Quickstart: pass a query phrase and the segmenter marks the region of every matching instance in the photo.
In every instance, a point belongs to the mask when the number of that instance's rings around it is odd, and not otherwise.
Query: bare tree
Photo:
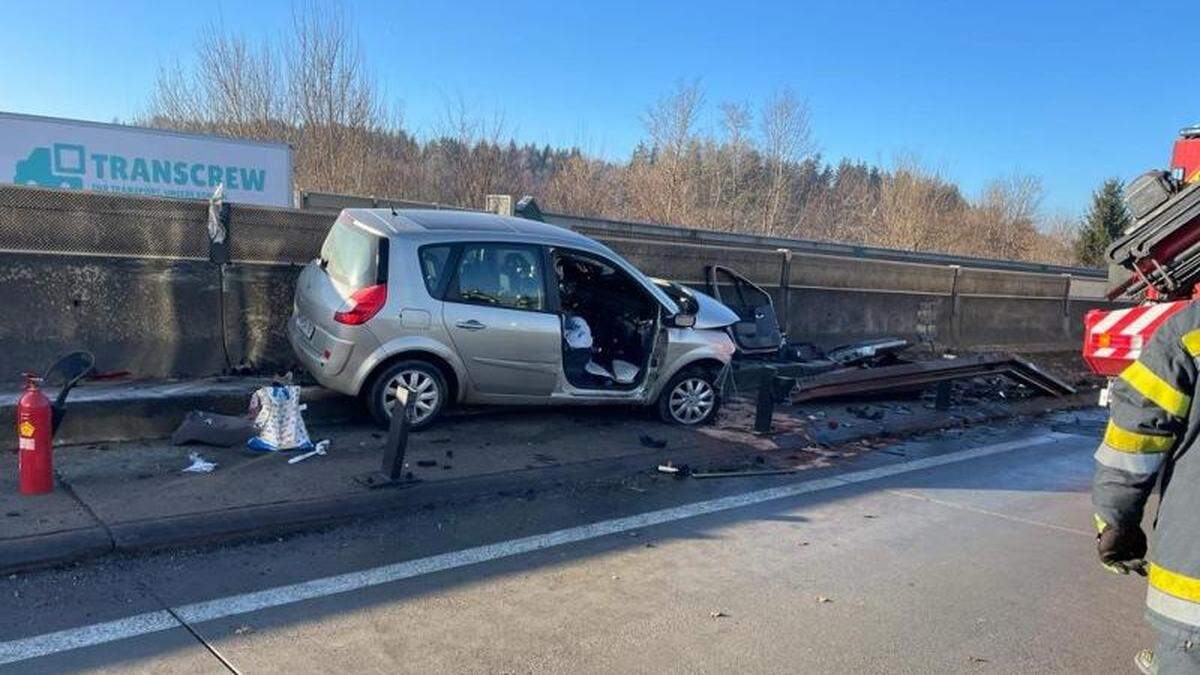
[[[229,33],[218,23],[201,30],[194,71],[188,73],[178,61],[160,68],[150,106],[151,114],[163,124],[222,134],[260,139],[276,137],[284,132],[282,126],[286,119],[286,98],[281,78],[280,57],[268,42],[251,45],[244,37]]]
[[[619,195],[619,183],[616,179],[617,169],[602,161],[588,159],[581,153],[574,153],[553,174],[546,188],[547,205],[558,211],[587,216],[617,216],[614,200]]]
[[[643,124],[650,138],[652,153],[651,161],[639,175],[639,182],[634,189],[641,193],[641,201],[651,220],[662,222],[677,222],[685,217],[686,207],[694,197],[688,165],[695,138],[695,129],[704,97],[698,82],[687,83],[679,82],[673,92],[659,99],[643,116]]]
[[[372,165],[369,136],[388,127],[387,110],[373,78],[365,66],[358,40],[349,27],[339,6],[314,2],[294,12],[292,37],[285,52],[289,98],[294,122],[300,129],[300,141],[306,149],[304,169],[316,186],[333,190],[345,185],[355,190],[366,188],[368,168]]]
[[[764,232],[773,233],[778,231],[780,218],[786,211],[789,194],[787,166],[795,164],[814,151],[807,105],[798,99],[789,90],[785,89],[768,99],[761,112],[762,151],[769,171],[768,183],[762,211],[762,227]]]
[[[726,103],[721,106],[721,124],[722,136],[721,143],[716,152],[718,172],[710,206],[721,229],[734,229],[741,220],[740,213],[748,208],[746,190],[747,172],[753,147],[750,132],[752,115],[748,104]]]
[[[315,2],[295,9],[292,32],[279,43],[252,43],[218,23],[206,27],[199,35],[195,60],[190,69],[177,62],[160,69],[145,122],[159,126],[289,142],[296,150],[297,183],[308,188],[357,192],[369,191],[378,177],[375,169],[380,148],[375,138],[398,129],[398,122],[366,68],[358,42],[340,8]]]
[[[1029,258],[1034,261],[1062,265],[1078,265],[1077,241],[1080,235],[1080,222],[1078,217],[1060,212],[1048,216],[1041,222],[1037,236],[1037,241]]]
[[[1037,241],[1036,221],[1042,200],[1043,190],[1040,179],[1026,175],[1016,175],[994,180],[986,185],[973,210],[974,220],[971,237],[976,254],[1015,260],[1030,259]]]

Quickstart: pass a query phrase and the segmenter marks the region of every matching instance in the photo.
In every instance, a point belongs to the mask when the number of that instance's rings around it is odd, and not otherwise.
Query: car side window
[[[442,291],[448,264],[453,245],[446,244],[444,245],[433,245],[421,247],[418,254],[422,274],[426,287],[432,297],[439,297]]]
[[[462,302],[526,310],[542,311],[546,309],[546,302],[542,253],[539,247],[530,245],[488,243],[484,244],[467,244],[463,246],[448,299]]]

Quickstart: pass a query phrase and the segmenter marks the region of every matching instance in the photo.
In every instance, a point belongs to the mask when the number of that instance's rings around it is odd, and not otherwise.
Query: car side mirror
[[[696,322],[696,314],[679,313],[672,316],[670,321],[673,326],[681,328],[691,328],[695,326]]]

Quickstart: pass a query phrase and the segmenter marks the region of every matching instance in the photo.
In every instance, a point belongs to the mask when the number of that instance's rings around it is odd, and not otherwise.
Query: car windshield
[[[671,281],[656,278],[651,280],[657,286],[678,306],[683,314],[694,314],[698,312],[699,306],[691,290],[681,285]]]

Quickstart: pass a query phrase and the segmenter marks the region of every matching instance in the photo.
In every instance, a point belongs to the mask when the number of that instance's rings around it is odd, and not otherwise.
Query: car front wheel
[[[673,377],[660,395],[658,406],[660,416],[664,421],[689,426],[704,424],[713,421],[720,406],[720,395],[716,374],[710,369],[695,367],[686,369]]]
[[[368,395],[367,404],[372,417],[380,426],[388,427],[393,412],[399,404],[399,392],[406,389],[413,404],[410,415],[410,429],[417,430],[431,425],[444,409],[449,393],[445,378],[437,367],[425,361],[399,361],[386,369],[376,378]]]

